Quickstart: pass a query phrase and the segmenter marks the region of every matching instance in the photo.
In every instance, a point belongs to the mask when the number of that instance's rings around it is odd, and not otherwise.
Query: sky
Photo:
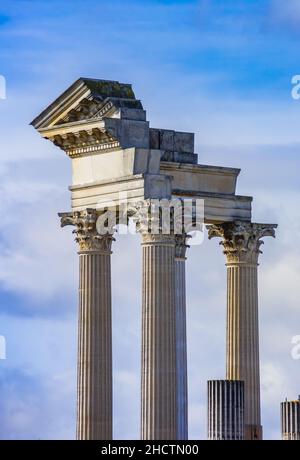
[[[57,213],[70,210],[71,167],[69,158],[52,144],[42,139],[28,123],[79,77],[110,79],[132,84],[137,97],[141,99],[151,126],[194,132],[199,163],[242,168],[236,193],[253,196],[253,222],[279,223],[276,239],[266,238],[260,258],[259,282],[262,412],[265,439],[280,439],[279,403],[286,398],[295,399],[300,392],[300,361],[291,357],[291,339],[300,333],[300,248],[298,242],[300,234],[299,180],[300,162],[300,100],[292,99],[292,76],[300,74],[300,0],[184,0],[180,1],[138,0],[55,0],[48,2],[37,0],[2,0],[0,6],[0,73],[6,80],[6,99],[0,99],[0,334],[6,341],[6,360],[0,360],[0,439],[71,439],[75,437],[76,357],[78,259],[70,228],[60,229]],[[187,263],[187,306],[190,439],[206,439],[206,381],[225,377],[225,335],[226,279],[225,260],[217,240],[208,241],[207,236],[202,245],[190,248]],[[139,439],[139,416],[141,316],[141,250],[138,236],[120,235],[114,243],[112,261],[113,292],[114,439]]]

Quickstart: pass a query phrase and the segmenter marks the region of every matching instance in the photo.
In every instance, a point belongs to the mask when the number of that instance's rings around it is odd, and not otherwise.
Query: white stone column
[[[175,299],[175,235],[169,235],[144,233],[142,245],[143,251],[143,296],[142,319],[142,372],[141,405],[141,436],[143,440],[176,440],[176,322]]]
[[[258,265],[258,257],[261,252],[260,247],[263,242],[261,238],[268,236],[275,236],[276,225],[238,222],[209,226],[209,238],[216,237],[223,238],[222,243],[227,260],[227,337],[226,341],[227,351],[227,372],[226,379],[231,380],[243,380],[245,384],[245,439],[251,440],[262,439],[261,413],[260,402],[260,377],[259,344],[258,297],[257,269]]]
[[[91,210],[68,214],[60,214],[62,226],[67,225],[75,225],[76,240],[79,245],[79,307],[78,330],[78,358],[77,381],[77,440],[112,440],[112,332],[111,309],[111,246],[113,239],[112,234],[98,235],[96,228],[97,213]]]
[[[186,327],[186,274],[185,276],[186,252],[187,247],[186,240],[187,236],[184,234],[180,235],[176,235],[175,256],[175,293],[176,315],[176,379],[177,431],[177,440],[188,440],[188,396],[187,373],[187,350]]]

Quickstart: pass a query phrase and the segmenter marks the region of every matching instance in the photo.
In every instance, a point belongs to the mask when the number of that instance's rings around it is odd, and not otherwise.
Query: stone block
[[[122,107],[119,112],[119,115],[121,119],[136,120],[142,121],[146,121],[146,111],[141,109],[133,109],[125,107]]]
[[[151,198],[152,199],[163,199],[161,198],[171,199],[172,193],[172,177],[159,174],[158,175],[150,174],[146,174],[144,177],[144,198],[147,199]]]
[[[179,132],[175,131],[174,134],[174,151],[181,152],[188,152],[193,153],[194,151],[194,133]]]
[[[170,130],[160,130],[160,149],[163,150],[167,150],[174,151],[174,131]]]
[[[113,138],[119,141],[121,147],[125,149],[126,148],[134,147],[139,148],[149,148],[149,123],[144,121],[120,119],[107,118],[104,119],[105,125],[105,129],[111,134]]]
[[[160,149],[160,142],[159,131],[158,129],[150,128],[149,133],[149,147],[152,149]]]

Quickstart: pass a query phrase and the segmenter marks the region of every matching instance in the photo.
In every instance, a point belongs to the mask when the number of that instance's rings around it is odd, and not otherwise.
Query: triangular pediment
[[[80,78],[68,88],[68,89],[51,104],[37,117],[30,123],[38,130],[45,129],[70,123],[100,119],[104,117],[114,117],[116,113],[122,108],[135,109],[143,109],[140,101],[136,99],[134,93],[130,84],[125,84],[114,81],[103,80],[84,78]]]

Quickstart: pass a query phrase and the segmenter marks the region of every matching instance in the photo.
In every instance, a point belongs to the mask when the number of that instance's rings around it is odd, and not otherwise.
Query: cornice
[[[82,130],[75,132],[69,132],[62,134],[58,134],[47,138],[57,146],[63,150],[72,158],[100,150],[116,149],[120,147],[120,143],[106,130],[97,128],[86,130]]]

